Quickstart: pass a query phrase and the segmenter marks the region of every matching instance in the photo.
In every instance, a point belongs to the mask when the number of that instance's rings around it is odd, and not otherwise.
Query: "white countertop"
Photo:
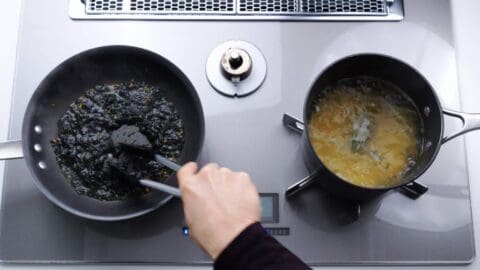
[[[467,112],[480,112],[480,63],[480,29],[480,17],[477,12],[480,8],[480,0],[452,0],[455,42],[455,47],[457,54],[459,85],[463,110]],[[0,141],[5,141],[7,137],[11,97],[14,76],[17,39],[21,7],[21,0],[1,1],[4,12],[0,18],[0,75]],[[474,226],[476,237],[475,245],[478,251],[480,248],[480,239],[477,234],[480,230],[480,166],[477,165],[480,160],[480,131],[466,135],[467,152]],[[120,266],[110,265],[94,266],[60,265],[56,266],[46,265],[0,265],[0,270],[5,269],[78,269],[82,268],[97,269],[207,269],[210,267],[173,267],[149,265],[145,266]],[[478,256],[471,265],[460,267],[442,267],[444,269],[480,269],[480,259]],[[437,269],[441,267],[382,267],[380,269]],[[316,267],[316,269],[355,269],[360,267]],[[0,175],[3,176],[4,162],[0,162]]]

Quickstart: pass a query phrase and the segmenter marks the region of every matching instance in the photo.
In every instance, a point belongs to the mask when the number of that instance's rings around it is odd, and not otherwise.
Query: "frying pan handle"
[[[23,158],[24,157],[22,148],[22,144],[21,140],[15,140],[17,141],[12,141],[0,143],[0,160],[19,159]]]
[[[471,131],[480,129],[480,114],[475,114],[459,112],[446,109],[443,109],[443,113],[447,115],[461,119],[463,124],[462,128],[458,131],[457,131],[452,134],[445,136],[442,140],[442,144],[456,137],[464,134]]]
[[[284,126],[300,134],[302,134],[305,127],[304,128],[304,123],[300,120],[286,113],[283,116],[283,122]]]
[[[319,173],[319,171],[317,171],[312,174],[302,179],[296,183],[288,187],[285,193],[286,198],[288,198],[295,194],[296,193],[304,189],[315,182],[317,177]]]

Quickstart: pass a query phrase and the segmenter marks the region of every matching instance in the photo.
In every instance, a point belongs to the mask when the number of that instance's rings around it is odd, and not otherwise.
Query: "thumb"
[[[177,177],[180,185],[182,183],[184,179],[195,174],[197,172],[198,168],[198,167],[197,163],[193,162],[188,162],[187,164],[183,165],[177,173]]]

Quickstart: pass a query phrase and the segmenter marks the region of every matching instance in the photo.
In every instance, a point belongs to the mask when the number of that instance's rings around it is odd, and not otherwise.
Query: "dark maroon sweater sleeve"
[[[226,248],[217,259],[214,264],[214,270],[268,270],[272,269],[279,270],[298,270],[311,269],[296,256],[284,247],[264,230],[260,223],[253,223],[237,236]]]

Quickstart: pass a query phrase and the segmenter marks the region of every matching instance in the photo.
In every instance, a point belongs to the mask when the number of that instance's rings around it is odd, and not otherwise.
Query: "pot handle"
[[[457,131],[452,134],[445,136],[442,140],[442,144],[452,139],[471,131],[475,130],[480,129],[480,114],[465,113],[446,109],[442,109],[443,113],[447,115],[461,119],[461,120],[463,124],[462,128],[458,131]]]
[[[416,182],[410,182],[403,186],[402,186],[400,191],[405,195],[410,198],[413,199],[417,199],[427,192],[429,188],[426,186],[420,183]]]
[[[20,159],[24,157],[22,148],[22,144],[21,140],[17,140],[15,141],[11,141],[0,143],[0,160],[19,159]]]
[[[297,133],[302,134],[305,127],[303,122],[300,120],[286,113],[283,116],[283,125],[288,128],[292,130]]]
[[[315,182],[320,170],[318,170],[312,174],[302,179],[296,183],[290,186],[286,189],[285,194],[286,198],[288,198],[295,194],[296,193],[304,189]]]

